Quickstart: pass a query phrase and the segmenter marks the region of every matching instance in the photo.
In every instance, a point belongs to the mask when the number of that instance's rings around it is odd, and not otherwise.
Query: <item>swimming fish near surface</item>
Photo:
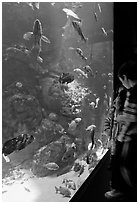
[[[32,9],[33,10],[38,10],[39,8],[39,4],[41,3],[37,2],[30,2],[32,3],[27,3]]]
[[[73,17],[80,22],[81,22],[81,20],[78,16],[78,15],[74,13],[71,9],[64,8],[62,9],[67,15],[68,16],[72,16]]]
[[[62,194],[64,198],[65,197],[71,197],[71,193],[69,189],[67,187],[63,187],[61,186],[57,187],[55,186],[56,193]]]
[[[72,21],[72,24],[74,28],[77,32],[81,38],[81,40],[82,40],[86,43],[88,39],[88,38],[85,37],[80,26],[79,22],[75,21]]]
[[[42,27],[41,23],[39,19],[36,19],[34,22],[33,28],[33,32],[28,32],[23,35],[23,38],[26,40],[30,40],[33,36],[33,45],[32,49],[35,48],[37,48],[39,51],[40,53],[42,49],[41,42],[42,41],[44,41],[46,43],[50,43],[50,41],[47,37],[43,35],[42,31]]]
[[[102,10],[99,3],[97,4],[98,6],[99,11],[101,14]]]
[[[59,167],[55,162],[52,162],[48,163],[42,166],[45,167],[50,170],[55,170],[59,169]]]

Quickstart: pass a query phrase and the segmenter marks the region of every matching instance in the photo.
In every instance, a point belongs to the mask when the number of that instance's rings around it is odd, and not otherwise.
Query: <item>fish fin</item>
[[[28,32],[24,34],[23,37],[25,40],[28,40],[32,37],[33,33],[34,32]]]
[[[42,35],[41,39],[45,42],[48,43],[52,43],[50,41],[46,36]]]

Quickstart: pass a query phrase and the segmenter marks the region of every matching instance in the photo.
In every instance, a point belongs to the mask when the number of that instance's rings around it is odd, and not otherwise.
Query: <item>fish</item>
[[[26,188],[25,186],[24,188],[27,192],[31,192],[30,189]]]
[[[74,17],[77,21],[81,22],[81,20],[78,16],[78,15],[74,13],[71,9],[63,8],[62,10],[68,15],[66,16],[70,16]]]
[[[65,179],[65,177],[62,182],[63,183],[64,183],[67,188],[74,190],[76,190],[76,185],[74,181],[69,179]]]
[[[99,3],[97,4],[98,6],[99,11],[101,14],[102,10]]]
[[[91,102],[88,104],[92,107],[90,108],[95,108],[95,102]]]
[[[71,131],[74,131],[79,123],[82,119],[80,118],[76,118],[69,123],[69,128],[67,128]]]
[[[91,129],[91,131],[95,128],[97,127],[95,125],[91,125],[87,127],[86,130],[86,131],[90,131]]]
[[[79,178],[83,173],[85,168],[84,169],[84,165],[82,165],[78,175]]]
[[[91,67],[88,65],[84,66],[83,69],[84,69],[86,73],[91,73],[89,74],[93,75],[93,71]]]
[[[75,68],[73,71],[78,73],[87,78],[89,77],[87,76],[89,75],[85,74],[85,72],[78,68]]]
[[[45,167],[50,170],[58,170],[59,168],[59,167],[55,162],[52,162],[48,163],[42,166]]]
[[[81,38],[81,40],[82,40],[86,43],[88,39],[88,38],[85,37],[83,33],[79,23],[76,21],[72,21],[72,24],[75,30],[76,32],[77,30],[77,32]]]
[[[98,17],[96,12],[94,12],[94,17],[97,23],[98,20]]]
[[[83,119],[79,118],[75,118],[75,120],[74,118],[75,122],[79,122]]]
[[[7,156],[15,151],[19,151],[23,149],[29,144],[33,142],[35,138],[32,135],[28,134],[22,134],[5,142],[2,148],[2,154],[5,156]]]
[[[64,198],[65,197],[71,197],[71,191],[66,187],[59,186],[59,188],[55,186],[56,193],[62,194]]]
[[[32,9],[33,10],[38,10],[39,8],[39,4],[41,3],[37,2],[30,2],[32,3],[27,3]]]
[[[101,29],[104,35],[107,36],[107,33],[103,27]]]
[[[100,99],[99,97],[97,98],[96,99],[96,103],[95,108],[99,107],[98,106],[98,103]]]
[[[28,32],[23,35],[23,38],[26,40],[31,40],[29,39],[33,38],[33,45],[32,49],[36,48],[39,52],[39,54],[42,50],[41,40],[42,41],[44,41],[46,43],[50,43],[50,41],[47,37],[43,35],[41,22],[39,21],[41,20],[37,19],[34,21],[33,30],[33,32]]]
[[[68,149],[64,154],[62,158],[63,163],[64,162],[67,162],[71,160],[72,159],[74,159],[76,154],[75,153],[75,148],[73,147],[72,147],[68,148]]]
[[[73,75],[69,73],[62,73],[59,78],[59,82],[63,84],[63,83],[67,83],[67,84],[72,82],[73,80],[74,82],[74,75]]]
[[[81,56],[82,59],[86,61],[87,59],[84,55],[82,50],[80,48],[76,48],[76,53],[80,56]]]

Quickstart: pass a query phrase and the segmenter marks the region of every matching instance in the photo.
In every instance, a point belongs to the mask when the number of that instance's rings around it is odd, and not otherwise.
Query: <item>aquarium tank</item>
[[[108,138],[103,134],[104,120],[107,115],[112,103],[113,89],[113,2],[3,2],[2,5],[2,197],[3,201],[12,202],[18,201],[19,202],[31,201],[36,202],[65,202],[69,201],[96,167],[107,151]]]

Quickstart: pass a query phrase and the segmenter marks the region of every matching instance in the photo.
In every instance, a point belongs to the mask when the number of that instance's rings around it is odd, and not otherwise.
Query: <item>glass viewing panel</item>
[[[14,202],[30,201],[37,202],[66,202],[70,200],[87,178],[107,151],[107,142],[108,138],[102,137],[104,121],[112,102],[113,86],[113,2],[33,2],[2,2],[2,79],[3,84],[2,91],[2,148],[2,197],[3,201]]]

